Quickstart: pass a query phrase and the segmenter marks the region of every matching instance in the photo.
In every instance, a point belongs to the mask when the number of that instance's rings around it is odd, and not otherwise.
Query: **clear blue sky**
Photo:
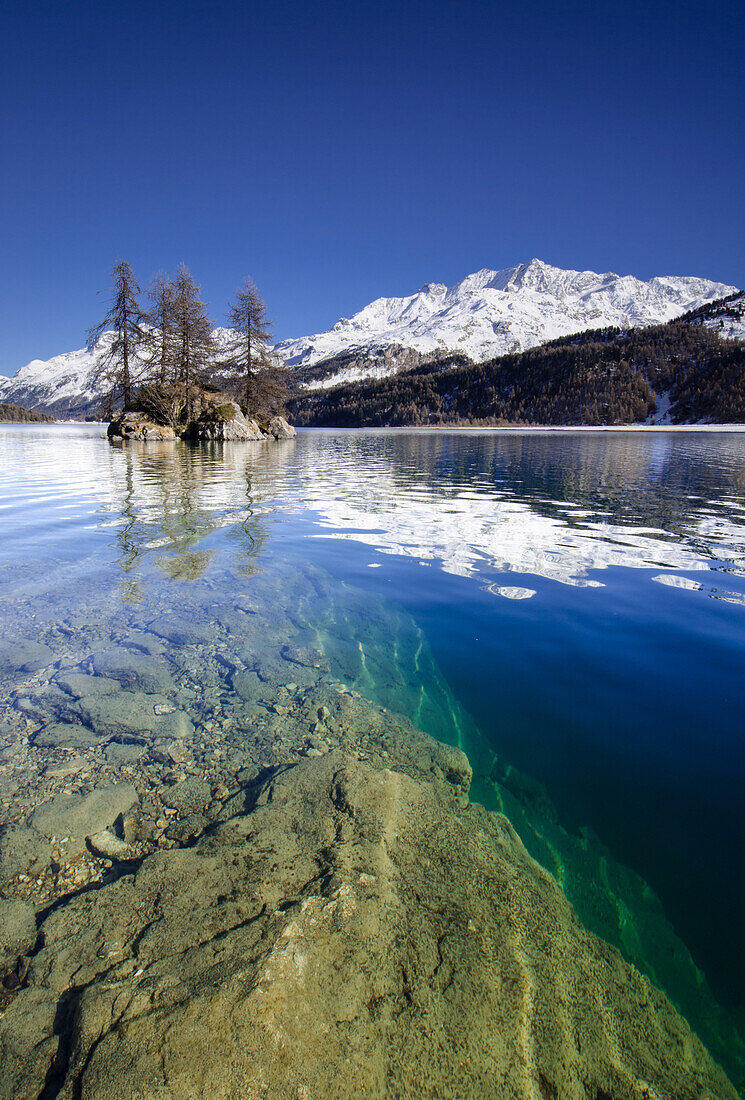
[[[86,328],[99,319],[110,267],[118,256],[129,259],[143,283],[159,268],[172,271],[181,259],[193,270],[217,319],[240,279],[250,273],[267,301],[278,339],[322,330],[378,296],[410,293],[427,281],[450,282],[481,267],[504,267],[537,256],[555,265],[638,274],[699,274],[745,287],[744,210],[745,5],[727,0],[712,4],[650,0],[612,4],[412,0],[361,2],[138,0],[7,0],[0,23],[2,102],[0,372],[13,373],[23,362],[82,346]]]

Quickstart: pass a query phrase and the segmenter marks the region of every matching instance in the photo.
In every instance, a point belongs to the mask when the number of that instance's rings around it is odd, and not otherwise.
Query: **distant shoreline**
[[[457,425],[413,425],[345,427],[323,426],[311,426],[297,427],[298,433],[307,431],[352,432],[484,432],[510,434],[523,433],[584,432],[718,433],[745,434],[745,424],[733,424],[649,425],[645,424],[623,425],[583,425],[503,425],[499,426]]]
[[[740,434],[745,433],[745,423],[733,424],[705,424],[659,425],[640,424],[624,425],[507,425],[494,426],[484,425],[413,425],[344,427],[340,426],[311,426],[297,427],[298,432],[314,431],[333,432],[402,432],[433,433],[452,432],[499,433],[503,434],[600,432],[623,433],[717,433]],[[57,420],[52,423],[42,422],[0,421],[0,426],[41,427],[65,426],[72,425],[94,427],[104,427],[108,421]]]

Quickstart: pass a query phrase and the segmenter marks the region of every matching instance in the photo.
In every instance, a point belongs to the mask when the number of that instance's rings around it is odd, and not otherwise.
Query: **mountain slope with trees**
[[[709,317],[720,316],[727,299],[695,311],[680,321],[628,330],[608,328],[561,338],[525,352],[476,363],[461,355],[426,361],[403,373],[325,388],[296,390],[288,407],[297,424],[325,426],[359,426],[469,424],[613,425],[646,422],[745,422],[745,342],[721,337],[717,328],[706,324]]]
[[[0,422],[9,423],[50,423],[54,421],[54,417],[24,408],[13,404],[0,403]]]

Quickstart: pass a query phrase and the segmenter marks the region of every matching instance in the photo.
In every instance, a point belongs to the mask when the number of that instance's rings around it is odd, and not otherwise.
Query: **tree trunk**
[[[247,337],[247,357],[246,380],[245,396],[246,414],[249,415],[249,405],[251,389],[252,363],[251,334],[249,325]]]
[[[131,384],[129,366],[128,327],[128,319],[126,305],[123,314],[123,373],[122,380],[125,408],[129,406],[131,397]]]

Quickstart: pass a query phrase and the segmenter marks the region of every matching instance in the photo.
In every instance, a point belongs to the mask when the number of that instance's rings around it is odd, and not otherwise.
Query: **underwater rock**
[[[87,747],[96,742],[96,736],[91,730],[79,723],[70,723],[60,722],[50,724],[33,735],[33,743],[40,748],[82,748]]]
[[[167,838],[181,844],[186,843],[203,832],[209,823],[209,819],[205,815],[198,813],[189,813],[185,816],[173,822],[166,831]]]
[[[177,810],[180,815],[202,811],[211,799],[211,789],[209,784],[196,776],[191,776],[169,788],[165,788],[161,793],[161,801],[168,807]]]
[[[95,654],[93,661],[95,670],[98,676],[105,677],[118,681],[124,688],[149,693],[163,693],[175,690],[175,685],[169,669],[165,664],[141,653],[134,652],[123,647],[114,647]]]
[[[64,779],[73,775],[77,775],[90,769],[91,765],[91,761],[82,756],[76,756],[72,757],[67,757],[63,760],[48,764],[44,769],[44,776],[54,779]]]
[[[160,694],[150,695],[143,693],[123,690],[114,696],[85,698],[78,703],[78,710],[83,720],[98,736],[149,741],[155,736],[178,737],[193,733],[193,725],[188,717],[179,711],[158,715],[155,710],[155,706],[169,706],[167,698]]]
[[[330,663],[321,651],[305,647],[289,645],[283,645],[281,648],[281,655],[284,660],[308,668],[316,668],[328,671],[330,667]]]
[[[52,858],[51,847],[47,838],[30,825],[8,826],[0,832],[0,889],[4,889],[9,881],[20,875],[36,876],[44,873],[49,866]]]
[[[253,670],[234,673],[231,681],[233,689],[239,697],[247,702],[266,701],[272,700],[276,694],[276,685],[268,684],[261,680]]]
[[[185,645],[208,644],[214,640],[214,630],[205,625],[183,619],[176,619],[169,617],[163,616],[156,619],[149,624],[149,630],[156,635],[179,646]]]
[[[138,798],[135,788],[125,782],[98,788],[85,795],[61,794],[38,807],[31,816],[30,823],[38,832],[49,838],[69,838],[66,851],[68,856],[84,851],[86,838],[99,832],[114,822],[118,815],[127,812]]]
[[[21,639],[14,642],[0,642],[0,671],[4,673],[22,672],[29,673],[35,672],[53,663],[55,659],[54,653],[49,646],[30,639]]]
[[[427,781],[335,751],[257,779],[229,804],[233,812],[188,848],[162,850],[145,858],[136,873],[68,899],[51,911],[42,924],[42,945],[29,964],[28,983],[0,1020],[0,1050],[10,1069],[0,1085],[0,1097],[38,1096],[57,1049],[50,1022],[66,1042],[55,1065],[57,1095],[99,1098],[118,1096],[164,1096],[381,1097],[545,1096],[637,1100],[643,1096],[735,1100],[736,1092],[668,1001],[613,949],[583,929],[554,879],[529,857],[508,821],[477,806],[460,807],[459,792],[437,774],[466,775],[456,750],[426,752],[420,739],[410,759],[401,729],[401,766],[430,775]]]
[[[107,762],[116,765],[131,764],[135,762],[142,756],[145,751],[144,746],[136,743],[127,743],[111,742],[105,746],[105,754]]]
[[[102,675],[95,676],[82,673],[67,672],[57,676],[56,682],[59,687],[72,696],[79,699],[92,696],[104,696],[113,694],[121,690],[122,685],[115,679],[109,679]]]
[[[55,1031],[55,1021],[58,1010],[58,995],[51,989],[36,988],[21,990],[12,1002],[11,1009],[0,1021],[0,1096],[5,1100],[36,1100],[43,1093],[47,1077],[59,1047],[59,1036]]]
[[[115,861],[127,861],[136,858],[137,854],[136,850],[109,829],[105,829],[95,834],[86,838],[91,849],[98,856]]]
[[[36,918],[33,906],[21,900],[0,898],[0,980],[15,967],[19,959],[29,953],[33,948],[37,935]]]

